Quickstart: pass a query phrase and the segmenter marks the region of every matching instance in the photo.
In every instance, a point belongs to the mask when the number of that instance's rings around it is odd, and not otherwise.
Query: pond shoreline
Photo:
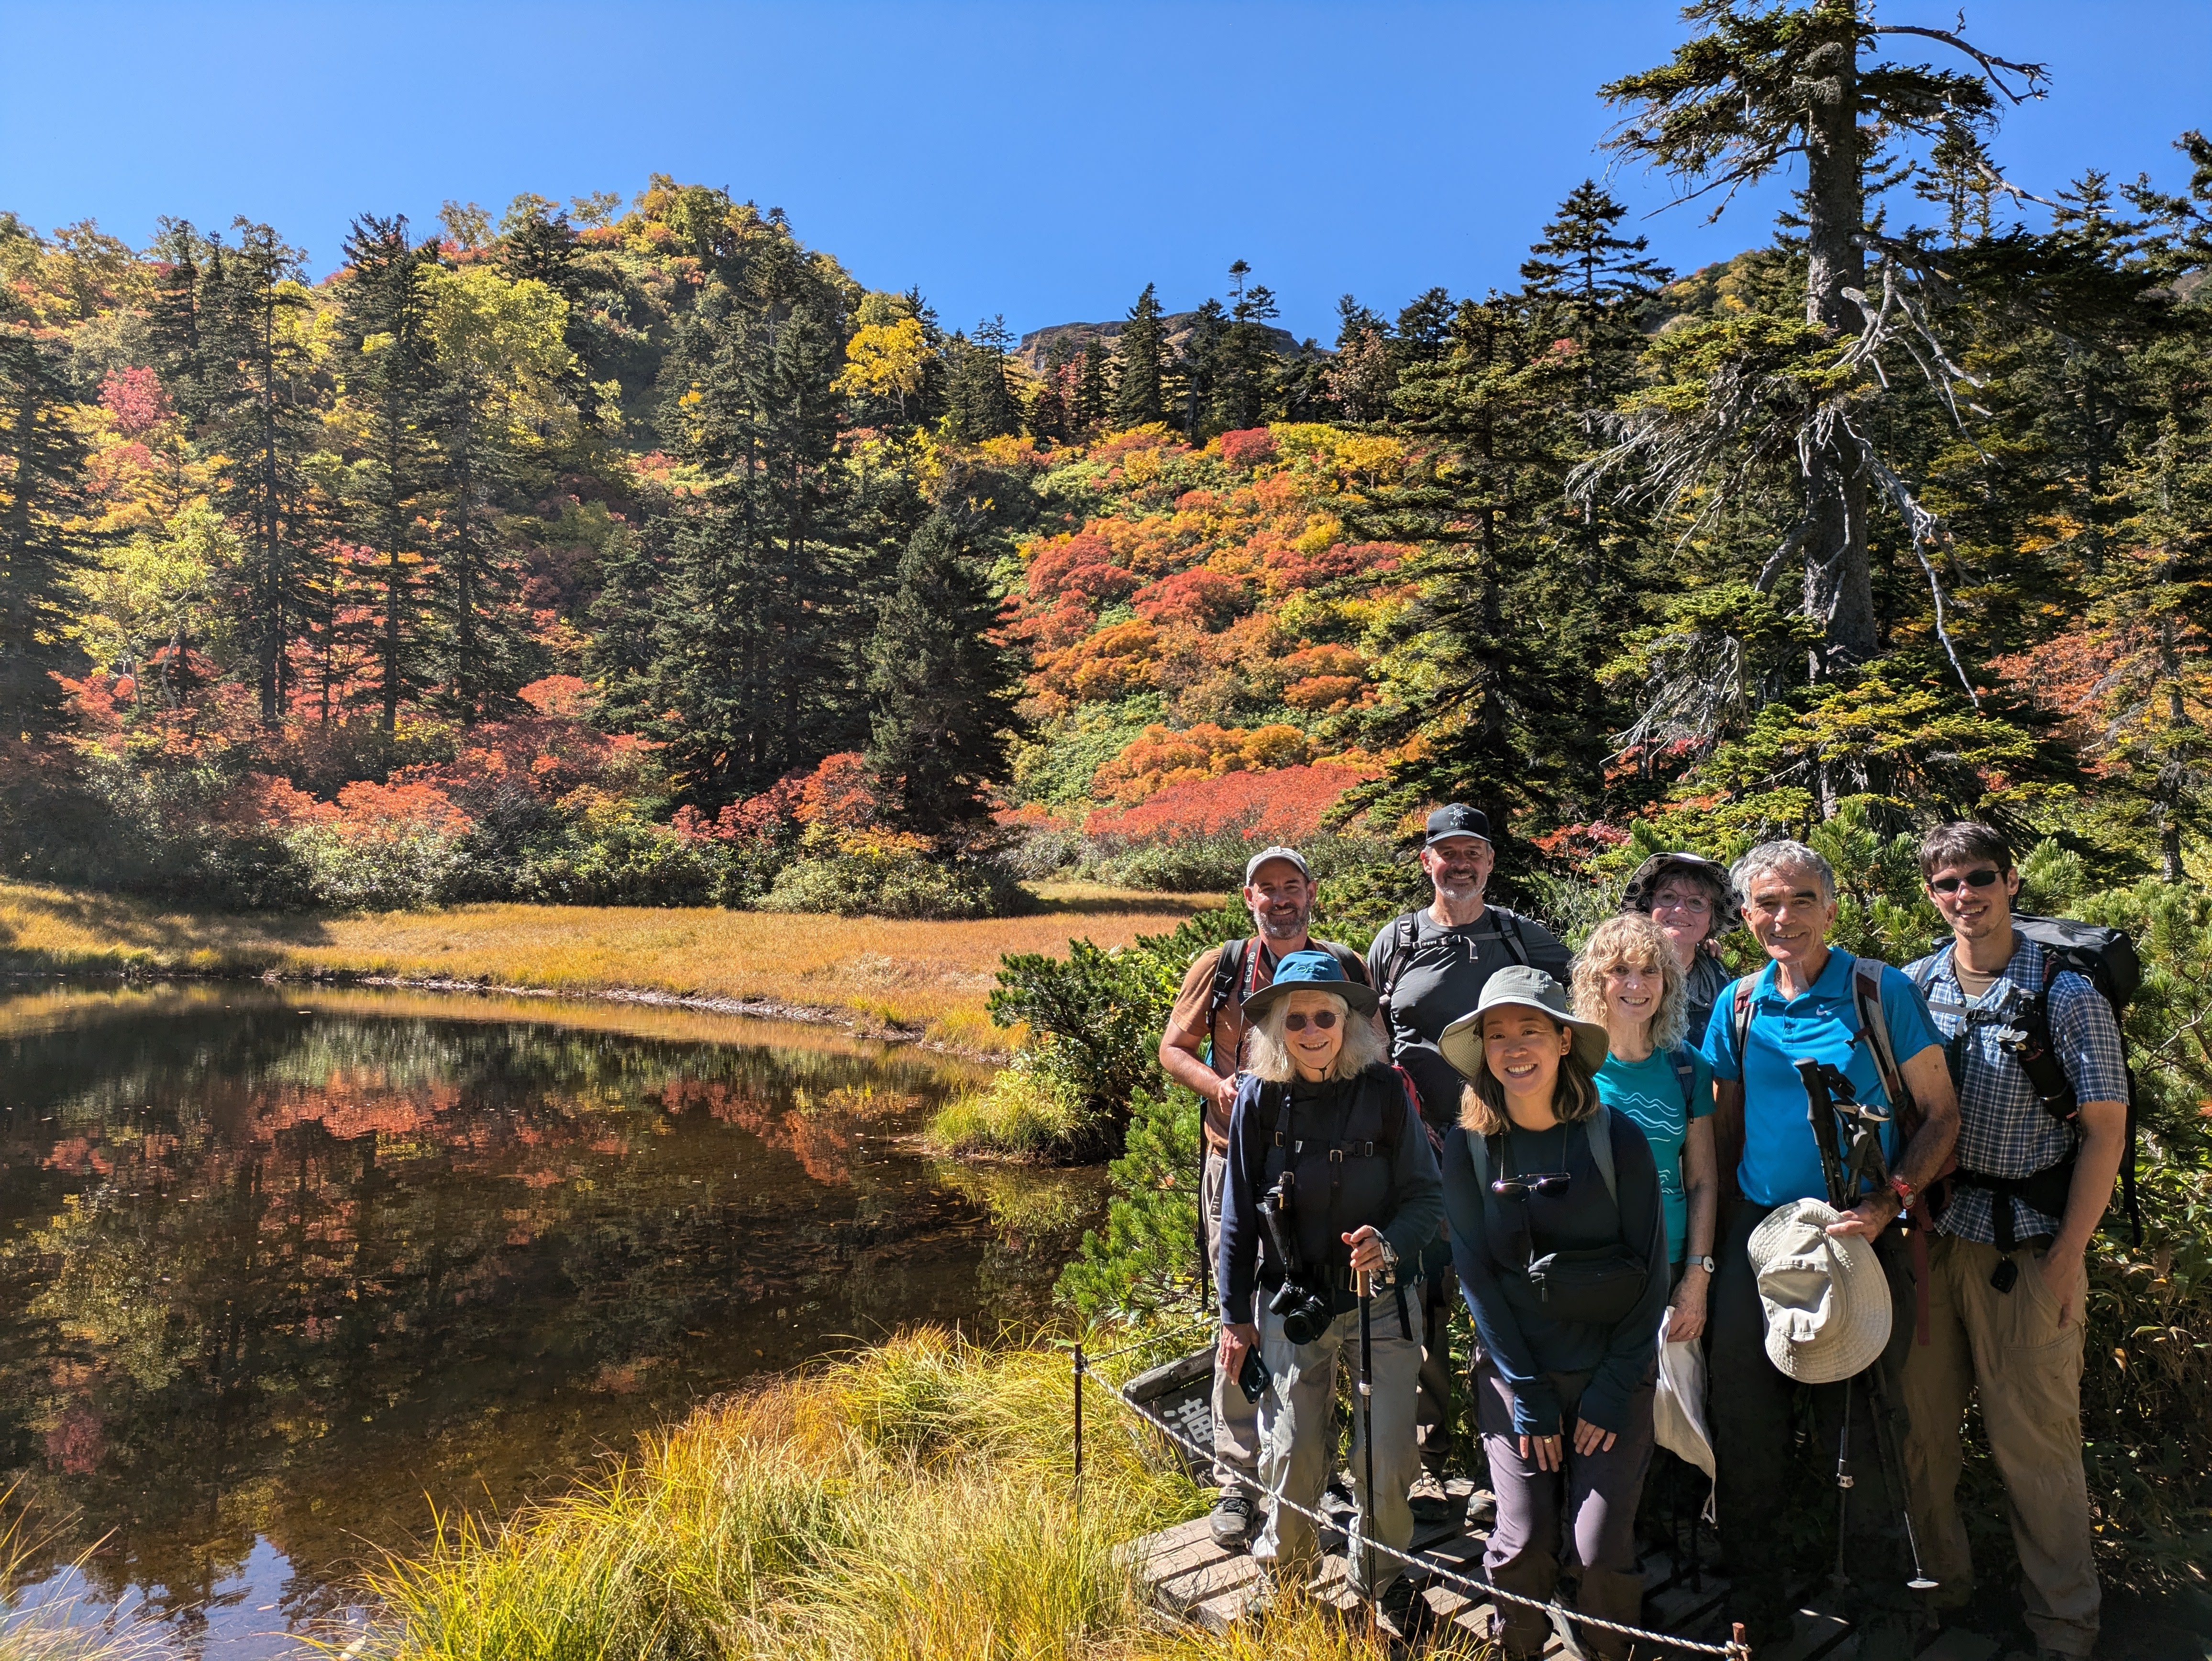
[[[892,1022],[873,1020],[854,1010],[765,998],[749,999],[623,987],[552,988],[443,977],[402,977],[366,971],[323,970],[305,973],[252,969],[155,968],[136,966],[0,970],[0,977],[9,981],[112,982],[130,986],[167,983],[330,988],[349,987],[416,991],[455,995],[494,995],[551,1002],[616,1003],[836,1028],[856,1038],[914,1048],[992,1066],[1006,1066],[1013,1050],[962,1044]]]

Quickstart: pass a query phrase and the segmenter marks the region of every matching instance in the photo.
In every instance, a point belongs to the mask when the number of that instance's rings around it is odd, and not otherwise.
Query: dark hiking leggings
[[[1769,1208],[1738,1200],[1722,1219],[1715,1281],[1710,1300],[1708,1415],[1716,1454],[1718,1530],[1736,1591],[1731,1603],[1741,1614],[1769,1615],[1785,1605],[1792,1567],[1784,1556],[1784,1513],[1795,1506],[1837,1505],[1835,1474],[1846,1384],[1799,1385],[1772,1366],[1765,1349],[1763,1311],[1747,1251],[1749,1238]],[[1910,1608],[1905,1584],[1911,1573],[1903,1530],[1901,1497],[1876,1434],[1870,1379],[1863,1374],[1850,1384],[1851,1465],[1856,1481],[1849,1497],[1846,1567],[1859,1593],[1886,1608]],[[1895,1447],[1901,1452],[1905,1441],[1901,1372],[1912,1339],[1915,1305],[1908,1251],[1893,1227],[1875,1244],[1891,1291],[1893,1315],[1891,1339],[1877,1366],[1887,1372]],[[1810,1390],[1817,1428],[1808,1469],[1795,1447],[1796,1396]]]
[[[1640,1614],[1643,1590],[1634,1539],[1634,1517],[1653,1445],[1653,1386],[1649,1381],[1630,1399],[1628,1422],[1610,1449],[1588,1455],[1577,1454],[1572,1445],[1575,1415],[1588,1374],[1553,1374],[1562,1408],[1564,1471],[1543,1471],[1519,1451],[1510,1389],[1484,1357],[1474,1371],[1477,1421],[1488,1459],[1498,1514],[1483,1559],[1487,1577],[1499,1589],[1547,1602],[1554,1596],[1564,1559],[1580,1565],[1577,1608],[1608,1620],[1633,1624]],[[1549,1617],[1540,1611],[1500,1599],[1496,1634],[1507,1657],[1538,1655],[1552,1633]],[[1592,1654],[1613,1658],[1626,1655],[1626,1640],[1595,1628],[1580,1628],[1577,1634]]]

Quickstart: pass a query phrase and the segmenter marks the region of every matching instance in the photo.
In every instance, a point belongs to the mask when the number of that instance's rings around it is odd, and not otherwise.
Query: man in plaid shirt
[[[1917,1532],[1943,1606],[1964,1603],[1972,1588],[1972,1561],[1954,1494],[1962,1463],[1960,1426],[1969,1392],[1978,1388],[1993,1457],[2008,1493],[2026,1616],[2039,1661],[2089,1656],[2099,1632],[2100,1590],[2094,1565],[2080,1426],[2086,1247],[2107,1206],[2124,1149],[2128,1085],[2124,1046],[2112,1009],[2081,975],[2054,970],[2052,954],[2013,928],[2010,903],[2021,883],[2006,840],[1988,825],[1956,822],[1929,832],[1920,855],[1929,897],[1953,930],[1952,942],[1909,969],[1945,1042],[1961,1106],[1954,1195],[1929,1244],[1929,1341],[1913,1346],[1903,1377],[1911,1428],[1905,1453]],[[2063,1121],[2044,1107],[2018,1056],[2004,1043],[2041,994],[2053,1052],[2071,1086],[2077,1115]]]

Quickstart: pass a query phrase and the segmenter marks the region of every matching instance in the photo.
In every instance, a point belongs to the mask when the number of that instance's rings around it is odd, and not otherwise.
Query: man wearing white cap
[[[1186,973],[1158,1048],[1158,1062],[1170,1079],[1192,1089],[1200,1098],[1205,1150],[1200,1209],[1207,1262],[1218,1256],[1231,1113],[1248,1056],[1249,1030],[1242,1010],[1247,1000],[1272,983],[1278,964],[1292,953],[1311,950],[1328,951],[1351,981],[1367,985],[1366,964],[1348,946],[1310,938],[1308,930],[1317,888],[1306,861],[1294,848],[1265,848],[1247,862],[1243,893],[1256,933],[1198,954]],[[1255,1519],[1248,1487],[1238,1478],[1257,1478],[1261,1450],[1258,1409],[1232,1378],[1218,1371],[1212,1396],[1218,1494],[1212,1525],[1215,1542],[1232,1549],[1245,1543]]]
[[[1764,970],[1733,983],[1715,1007],[1705,1044],[1723,1097],[1715,1116],[1723,1183],[1741,1190],[1723,1220],[1710,1301],[1711,1425],[1717,1457],[1717,1509],[1734,1581],[1731,1602],[1753,1643],[1778,1641],[1791,1630],[1782,1520],[1796,1477],[1796,1391],[1812,1384],[1824,1461],[1849,1423],[1851,1471],[1842,1559],[1865,1615],[1861,1658],[1910,1654],[1911,1579],[1901,1475],[1891,1457],[1905,1442],[1900,1375],[1915,1324],[1912,1270],[1894,1223],[1944,1167],[1958,1131],[1958,1107],[1941,1045],[1917,989],[1898,969],[1828,946],[1838,910],[1832,868],[1815,849],[1784,840],[1752,849],[1730,871],[1746,923],[1771,960]],[[1840,1214],[1828,1208],[1829,1179],[1798,1062],[1826,1062],[1844,1074],[1858,1102],[1896,1114],[1881,1137],[1892,1186],[1872,1192],[1856,1177]],[[1856,1389],[1845,1382],[1870,1361],[1881,1376]]]

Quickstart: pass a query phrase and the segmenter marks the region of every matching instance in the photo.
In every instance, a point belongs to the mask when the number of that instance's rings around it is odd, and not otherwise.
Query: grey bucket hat
[[[1513,965],[1494,971],[1485,983],[1476,1009],[1450,1022],[1438,1037],[1438,1047],[1445,1060],[1470,1081],[1479,1077],[1483,1068],[1482,1016],[1491,1009],[1508,1005],[1538,1010],[1574,1031],[1576,1053],[1594,1074],[1607,1059],[1609,1036],[1605,1025],[1575,1016],[1566,989],[1545,971],[1529,965]]]

